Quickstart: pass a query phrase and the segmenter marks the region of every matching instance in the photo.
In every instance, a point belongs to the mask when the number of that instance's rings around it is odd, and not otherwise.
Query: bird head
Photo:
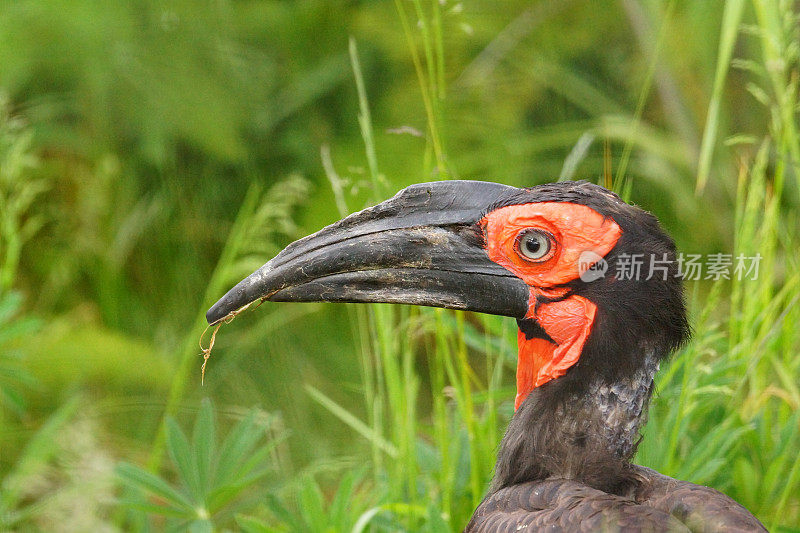
[[[522,189],[489,182],[467,181],[445,181],[412,185],[388,200],[347,217],[292,244],[228,292],[206,314],[211,324],[254,300],[400,303],[467,310],[516,318],[518,322],[519,359],[517,373],[517,408],[532,390],[564,376],[590,373],[609,383],[637,371],[646,352],[663,357],[687,339],[688,327],[673,243],[652,215],[625,202],[607,189],[585,182],[560,182]]]

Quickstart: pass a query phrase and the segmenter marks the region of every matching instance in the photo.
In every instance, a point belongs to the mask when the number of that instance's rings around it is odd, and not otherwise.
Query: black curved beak
[[[513,187],[486,182],[464,181],[443,181],[410,186],[384,202],[349,216],[288,246],[279,254],[228,292],[205,314],[209,323],[213,323],[254,300],[286,301],[375,302],[412,304],[466,310],[522,318],[528,311],[529,290],[525,283],[503,267],[491,261],[485,252],[482,232],[478,222],[492,205],[520,190]]]

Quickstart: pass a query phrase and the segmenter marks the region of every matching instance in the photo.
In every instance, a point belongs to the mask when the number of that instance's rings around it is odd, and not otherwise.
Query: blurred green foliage
[[[0,529],[117,530],[193,526],[198,530],[237,527],[247,531],[461,529],[486,487],[499,437],[513,410],[514,328],[507,320],[426,309],[299,304],[265,305],[221,329],[202,387],[198,343],[205,309],[225,290],[291,241],[412,183],[441,178],[484,179],[525,186],[560,178],[606,181],[658,217],[686,253],[760,253],[765,257],[758,282],[697,282],[690,289],[696,340],[663,371],[638,460],[669,474],[726,490],[773,528],[800,528],[800,372],[798,235],[800,142],[797,93],[800,74],[800,9],[790,0],[603,0],[473,1],[406,0],[361,2],[221,0],[102,2],[93,0],[0,0]],[[254,436],[268,424],[274,433],[249,440],[255,462],[235,487],[229,478],[199,484],[214,471],[247,466],[222,452],[239,435]],[[238,497],[212,505],[221,492]],[[192,438],[182,433],[196,419]]]
[[[190,441],[174,419],[167,417],[167,439],[169,455],[178,477],[178,488],[172,487],[169,482],[135,465],[123,462],[116,467],[117,475],[125,486],[140,493],[141,497],[122,503],[134,509],[159,515],[172,520],[168,528],[173,530],[209,531],[225,527],[225,519],[231,520],[234,508],[241,507],[247,489],[251,488],[268,475],[274,467],[269,460],[274,449],[285,436],[273,435],[265,443],[261,443],[272,424],[268,422],[262,427],[256,423],[256,412],[251,412],[235,425],[218,447],[214,409],[209,401],[204,400],[195,421]],[[160,501],[158,505],[149,504],[145,496],[153,497]],[[250,503],[259,501],[263,496],[250,494]]]

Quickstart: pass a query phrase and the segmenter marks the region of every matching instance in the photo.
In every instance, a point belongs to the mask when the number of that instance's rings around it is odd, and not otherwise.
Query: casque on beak
[[[309,236],[292,243],[274,258],[238,284],[211,307],[206,316],[209,323],[217,322],[233,311],[257,299],[276,301],[382,302],[421,305],[465,310],[521,318],[528,312],[529,288],[521,279],[488,258],[479,221],[490,207],[500,199],[520,189],[488,182],[460,181],[443,181],[410,186],[384,202],[349,216]]]

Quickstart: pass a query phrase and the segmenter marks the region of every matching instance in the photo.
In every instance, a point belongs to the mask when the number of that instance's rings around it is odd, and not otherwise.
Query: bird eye
[[[551,247],[551,237],[546,233],[542,231],[529,229],[520,233],[517,240],[517,245],[518,251],[525,259],[533,261],[539,261],[549,254]]]

